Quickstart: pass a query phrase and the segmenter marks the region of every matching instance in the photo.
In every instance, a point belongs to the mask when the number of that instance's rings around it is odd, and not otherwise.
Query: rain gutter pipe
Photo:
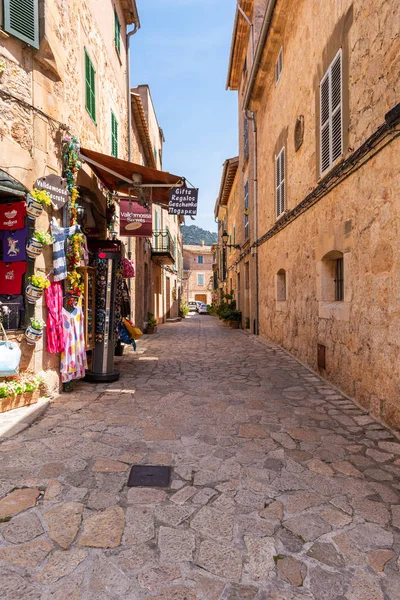
[[[132,162],[132,118],[131,95],[130,59],[130,50],[131,46],[130,43],[131,39],[137,32],[140,28],[140,21],[136,6],[136,0],[132,2],[134,13],[134,28],[126,34],[126,66],[127,72],[126,76],[127,82],[127,94],[128,126],[128,160]],[[128,239],[128,258],[131,259],[132,255],[132,241],[130,237]]]
[[[258,240],[258,162],[257,155],[258,135],[256,119],[256,113],[246,110],[245,117],[252,121],[253,127],[253,177],[254,193],[253,191],[254,199],[254,241]],[[255,259],[255,282],[256,288],[255,309],[255,319],[254,334],[259,336],[259,260],[258,247],[254,244],[252,255]]]

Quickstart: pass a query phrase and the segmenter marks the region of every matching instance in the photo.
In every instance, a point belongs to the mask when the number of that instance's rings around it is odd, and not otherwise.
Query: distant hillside
[[[210,246],[215,243],[217,243],[218,238],[217,233],[211,232],[203,229],[194,225],[186,226],[187,225],[182,225],[183,244],[188,245],[201,245],[203,240],[206,246]]]

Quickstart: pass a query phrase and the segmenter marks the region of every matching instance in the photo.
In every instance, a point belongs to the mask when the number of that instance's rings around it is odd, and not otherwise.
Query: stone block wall
[[[30,191],[38,178],[51,173],[62,174],[61,147],[62,137],[67,131],[78,138],[83,146],[111,155],[111,109],[117,117],[119,125],[119,156],[127,159],[127,112],[125,18],[119,2],[103,1],[100,11],[98,0],[47,0],[43,3],[44,9],[39,51],[0,30],[0,58],[6,65],[0,81],[0,88],[15,98],[0,95],[0,167],[19,181]],[[45,373],[50,391],[58,390],[59,355],[49,355],[45,350],[45,338],[33,349],[24,343],[22,334],[18,333],[16,339],[20,341],[23,355],[21,367]],[[96,125],[91,119],[85,108],[85,85],[84,52],[86,47],[96,70],[96,98],[97,104]],[[35,270],[47,273],[52,269],[52,256],[49,249],[36,261]],[[114,43],[114,4],[118,13],[121,26],[121,55],[117,54]],[[89,188],[97,194],[100,204],[104,206],[104,197],[101,193],[89,167],[85,165],[84,169]],[[61,213],[46,209],[35,227],[47,230],[53,213],[60,220]],[[36,304],[35,315],[46,316],[46,310],[41,302]]]

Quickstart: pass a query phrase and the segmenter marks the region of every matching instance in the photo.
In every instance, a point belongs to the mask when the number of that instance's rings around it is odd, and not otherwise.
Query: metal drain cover
[[[130,487],[140,487],[144,486],[151,487],[168,487],[170,482],[171,467],[167,466],[156,466],[134,465],[131,469],[127,485]]]

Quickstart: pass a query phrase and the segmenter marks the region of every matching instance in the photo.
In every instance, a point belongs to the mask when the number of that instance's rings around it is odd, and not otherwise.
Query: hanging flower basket
[[[25,332],[25,336],[27,343],[31,345],[35,345],[43,336],[43,329],[37,329],[32,326],[34,325],[29,325],[26,330]]]
[[[27,255],[30,259],[35,260],[35,258],[41,254],[43,246],[43,244],[34,238],[31,238],[28,242],[27,246],[26,247],[26,251]]]
[[[33,234],[26,247],[26,251],[29,258],[33,260],[42,253],[43,246],[51,245],[54,241],[53,237],[47,232],[43,230],[36,230]]]
[[[43,289],[38,287],[31,284],[28,284],[28,285],[25,291],[25,295],[27,300],[30,304],[35,304],[37,300],[39,300],[42,296],[44,290]]]
[[[29,219],[34,220],[42,214],[43,208],[45,206],[51,206],[51,198],[48,193],[44,190],[39,190],[34,188],[32,192],[27,194],[27,214]]]
[[[30,194],[28,194],[27,197],[27,213],[28,217],[30,220],[34,220],[42,214],[43,209],[43,205],[39,202]]]

